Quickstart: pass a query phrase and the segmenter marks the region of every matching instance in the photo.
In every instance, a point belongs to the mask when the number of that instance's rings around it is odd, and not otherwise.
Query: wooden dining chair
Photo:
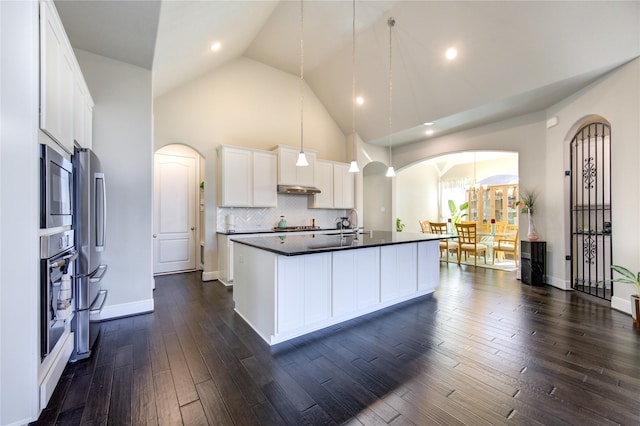
[[[458,259],[460,257],[459,250],[459,243],[450,239],[441,239],[440,242],[440,246],[441,258],[444,251],[446,261],[449,262],[449,254],[451,250],[455,250]],[[447,234],[447,223],[442,223],[430,222],[431,233],[440,235]]]
[[[426,220],[422,221],[419,221],[420,226],[421,228],[421,232],[424,233],[431,233],[431,229],[430,222]]]
[[[456,224],[456,228],[459,240],[458,265],[460,263],[462,252],[464,252],[466,261],[470,252],[474,255],[474,266],[477,265],[477,257],[482,253],[486,265],[487,261],[487,245],[477,242],[476,223],[471,223],[469,224]]]
[[[515,261],[517,267],[518,265],[518,231],[516,228],[515,234],[510,236],[504,237],[498,240],[497,245],[493,249],[493,258],[492,262],[495,263],[496,256],[497,252],[512,254]]]

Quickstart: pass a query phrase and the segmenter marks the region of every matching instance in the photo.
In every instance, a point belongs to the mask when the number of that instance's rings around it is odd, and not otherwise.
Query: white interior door
[[[161,154],[154,155],[154,274],[167,273],[195,269],[195,240],[196,230],[195,207],[196,185],[196,162],[195,158]]]

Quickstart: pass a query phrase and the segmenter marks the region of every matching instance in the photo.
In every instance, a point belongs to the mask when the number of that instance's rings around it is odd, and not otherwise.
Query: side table
[[[521,281],[524,283],[536,286],[541,286],[545,284],[546,258],[546,241],[527,241],[523,240],[521,243]]]

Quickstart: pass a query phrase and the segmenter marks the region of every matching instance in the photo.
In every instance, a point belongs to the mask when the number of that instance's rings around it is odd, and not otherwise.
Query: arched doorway
[[[153,268],[154,274],[162,274],[202,269],[201,244],[204,228],[202,221],[205,215],[200,210],[200,205],[204,209],[202,179],[204,164],[200,154],[188,146],[177,144],[165,146],[154,154],[154,192],[153,215],[153,245],[154,257]]]
[[[586,122],[577,130],[570,143],[570,172],[571,176],[570,199],[570,233],[572,266],[571,271],[571,284],[573,289],[607,300],[611,300],[613,293],[611,264],[612,260],[611,211],[611,128],[608,122],[597,116]]]

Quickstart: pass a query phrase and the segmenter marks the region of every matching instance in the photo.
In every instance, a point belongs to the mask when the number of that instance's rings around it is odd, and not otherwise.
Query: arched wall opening
[[[402,169],[397,175],[395,189],[395,206],[396,214],[406,226],[405,232],[421,232],[419,221],[425,220],[445,223],[452,215],[449,208],[449,199],[458,208],[468,200],[467,191],[472,185],[479,185],[485,188],[503,186],[515,200],[518,182],[518,153],[510,151],[465,151],[456,153],[440,155],[420,161]],[[494,218],[487,210],[485,217],[490,219]],[[483,221],[482,217],[477,220]]]

